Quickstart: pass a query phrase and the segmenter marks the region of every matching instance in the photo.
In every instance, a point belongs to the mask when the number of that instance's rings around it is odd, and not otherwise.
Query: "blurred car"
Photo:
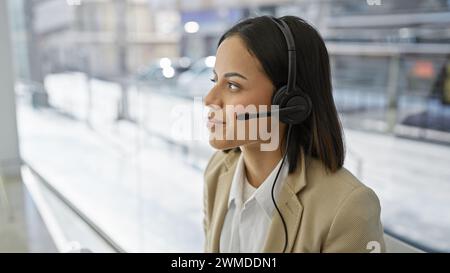
[[[138,81],[147,85],[160,87],[163,86],[175,86],[177,83],[177,79],[180,74],[186,71],[190,68],[191,64],[191,60],[186,57],[176,59],[162,58],[153,63],[146,67],[143,67],[137,74],[136,78]]]
[[[443,104],[440,98],[436,96],[431,98],[431,96],[425,99],[421,102],[426,106],[421,110],[410,114],[405,117],[401,120],[401,124],[418,128],[429,129],[446,132],[450,132],[450,110],[450,106]]]

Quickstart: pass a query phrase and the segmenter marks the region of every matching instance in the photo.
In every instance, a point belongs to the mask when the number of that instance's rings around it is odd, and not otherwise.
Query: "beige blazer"
[[[288,233],[288,242],[286,252],[384,252],[383,228],[380,219],[380,203],[375,193],[344,168],[332,174],[325,171],[325,167],[319,160],[309,157],[301,157],[305,160],[299,160],[299,168],[293,173],[288,175],[285,182],[280,191],[277,204],[286,222]],[[227,204],[232,180],[239,156],[241,151],[231,151],[227,153],[218,150],[209,161],[204,174],[204,216],[203,223],[205,235],[204,248],[205,252],[219,252],[219,243],[221,231],[227,210]],[[262,252],[282,252],[284,245],[284,230],[281,218],[278,213],[274,213],[263,248]]]

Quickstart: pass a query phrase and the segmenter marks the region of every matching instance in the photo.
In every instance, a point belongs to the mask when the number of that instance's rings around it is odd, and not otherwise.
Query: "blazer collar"
[[[279,195],[277,205],[285,222],[287,230],[288,238],[287,246],[285,251],[288,253],[292,251],[301,220],[303,210],[303,206],[297,196],[297,195],[306,185],[306,170],[308,158],[306,157],[302,149],[301,153],[302,155],[300,160],[294,173],[287,175],[286,182],[281,189]],[[285,238],[285,232],[282,220],[278,212],[273,214],[272,221],[270,225],[262,251],[263,252],[282,252],[283,250]]]
[[[285,221],[288,232],[288,242],[286,252],[290,252],[293,246],[302,215],[303,207],[297,197],[297,193],[303,189],[306,185],[305,164],[306,160],[302,149],[301,153],[302,155],[295,172],[288,175],[285,182],[280,190],[277,204]],[[219,176],[214,203],[214,210],[211,222],[211,237],[209,249],[213,252],[219,252],[219,246],[220,236],[228,206],[228,201],[233,177],[241,151],[229,151],[229,153],[224,161],[225,169],[223,173]],[[282,252],[284,245],[284,230],[281,218],[278,213],[274,213],[271,224],[270,224],[262,252]]]

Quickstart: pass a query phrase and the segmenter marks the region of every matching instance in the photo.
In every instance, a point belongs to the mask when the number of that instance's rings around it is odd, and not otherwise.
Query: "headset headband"
[[[286,94],[289,94],[290,91],[295,89],[294,88],[296,83],[296,51],[294,39],[291,31],[287,23],[280,19],[279,19],[269,16],[269,17],[277,26],[282,32],[285,38],[288,50],[288,72],[287,89]]]

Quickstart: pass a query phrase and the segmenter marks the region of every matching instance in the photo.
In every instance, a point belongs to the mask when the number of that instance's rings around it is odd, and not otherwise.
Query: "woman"
[[[385,250],[382,225],[380,221],[380,205],[376,194],[344,168],[344,145],[341,127],[332,94],[329,59],[324,42],[316,30],[300,18],[293,16],[287,16],[276,19],[265,15],[240,22],[225,33],[218,43],[212,88],[205,98],[205,105],[210,107],[208,126],[210,131],[210,145],[219,150],[211,158],[205,170],[204,201],[205,252],[380,252]],[[258,120],[258,126],[263,127],[269,124],[279,124],[276,128],[270,127],[269,138],[263,136],[259,130],[252,139],[250,121]],[[247,114],[243,107],[252,106],[267,106],[271,114],[258,110],[259,116]],[[301,99],[287,101],[277,98],[277,94],[289,90]],[[278,136],[280,141],[275,149],[262,149],[264,144],[275,143]],[[243,123],[247,134],[238,138],[238,125]]]

